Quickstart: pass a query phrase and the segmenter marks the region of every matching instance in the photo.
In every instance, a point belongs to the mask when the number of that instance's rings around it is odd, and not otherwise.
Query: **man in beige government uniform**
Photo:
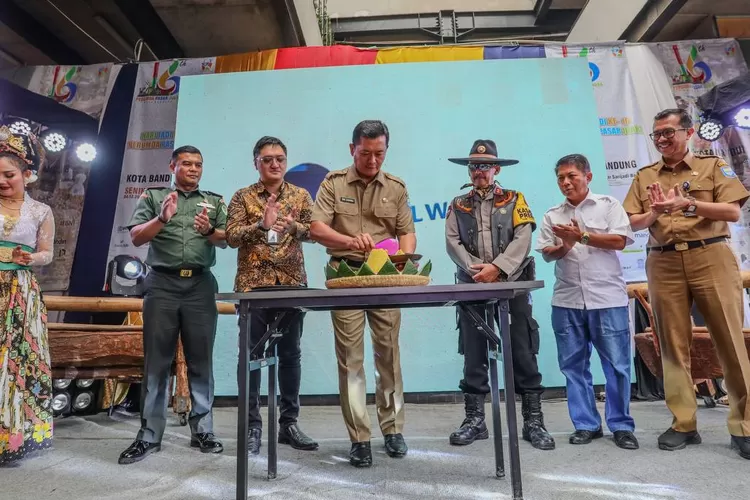
[[[330,172],[322,183],[317,194],[312,216],[311,239],[327,247],[334,268],[343,260],[354,269],[359,268],[375,245],[384,239],[397,238],[403,253],[414,253],[416,246],[416,236],[405,183],[400,179],[381,170],[388,149],[389,131],[383,122],[367,120],[360,123],[355,127],[350,148],[354,164],[346,169]],[[356,467],[369,467],[372,463],[370,421],[366,406],[366,384],[363,364],[365,315],[371,328],[376,372],[376,402],[379,424],[385,439],[385,450],[390,457],[403,457],[408,451],[401,432],[404,422],[404,399],[398,340],[401,320],[400,309],[332,311],[342,413],[351,439],[350,464]]]
[[[672,426],[658,438],[659,449],[674,451],[702,442],[697,430],[697,406],[690,366],[690,347],[692,339],[691,308],[693,301],[705,319],[722,366],[729,394],[730,410],[728,420],[732,448],[737,449],[743,458],[750,459],[750,364],[743,336],[743,294],[742,281],[735,256],[728,243],[730,232],[727,222],[739,221],[741,207],[750,196],[731,168],[720,157],[695,155],[689,151],[688,144],[694,130],[690,116],[682,109],[668,109],[657,114],[651,136],[662,157],[660,161],[639,170],[623,203],[634,231],[649,228],[650,235],[646,268],[651,302],[662,353],[666,402],[674,417]]]

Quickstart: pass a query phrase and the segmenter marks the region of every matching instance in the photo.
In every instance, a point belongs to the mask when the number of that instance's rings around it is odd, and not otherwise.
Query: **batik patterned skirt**
[[[31,454],[51,447],[53,418],[51,405],[52,399],[52,383],[47,326],[47,313],[40,288],[34,273],[27,269],[0,270],[0,320],[4,324],[0,338],[0,465],[7,465]]]

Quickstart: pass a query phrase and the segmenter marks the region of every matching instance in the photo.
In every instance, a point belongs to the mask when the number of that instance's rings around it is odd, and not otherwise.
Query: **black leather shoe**
[[[579,445],[587,444],[591,443],[593,439],[598,439],[603,437],[603,432],[601,428],[595,431],[581,430],[577,430],[572,434],[570,435],[569,440],[570,444]]]
[[[262,434],[262,429],[250,429],[248,432],[248,453],[252,455],[258,455],[260,451]]]
[[[290,446],[295,449],[309,451],[318,449],[318,443],[313,440],[300,430],[299,426],[295,423],[289,425],[281,426],[278,435],[278,443],[291,445]]]
[[[146,458],[149,454],[157,452],[161,450],[161,443],[151,443],[140,440],[136,440],[123,452],[122,452],[118,460],[118,464],[130,464],[138,462]]]
[[[737,450],[741,457],[750,460],[750,437],[731,436],[731,448]]]
[[[401,458],[407,454],[408,448],[401,433],[395,434],[388,434],[384,436],[385,446],[386,453],[391,457],[396,458]]]
[[[352,444],[349,456],[350,464],[355,467],[370,467],[372,464],[372,456],[370,441],[366,442],[356,442]]]
[[[223,450],[223,445],[219,439],[211,432],[199,433],[192,436],[190,444],[191,447],[198,447],[202,453],[221,453]]]
[[[615,431],[613,439],[617,446],[623,449],[630,450],[634,450],[639,449],[639,444],[635,436],[632,432],[628,431]]]
[[[688,445],[699,444],[703,441],[697,431],[687,432],[681,432],[670,428],[658,437],[658,445],[659,449],[667,451],[674,451],[683,449]]]

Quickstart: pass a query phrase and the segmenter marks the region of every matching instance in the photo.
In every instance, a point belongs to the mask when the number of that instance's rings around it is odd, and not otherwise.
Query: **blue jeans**
[[[605,392],[606,396],[605,415],[607,426],[611,432],[620,431],[634,431],[634,422],[629,413],[631,386],[630,370],[631,366],[631,350],[628,307],[620,307],[592,310],[564,308],[552,306],[552,323],[557,343],[559,367],[566,378],[569,414],[576,430],[596,431],[601,428],[601,418],[596,408],[592,376],[590,370],[590,358],[593,345],[600,357],[606,380]]]

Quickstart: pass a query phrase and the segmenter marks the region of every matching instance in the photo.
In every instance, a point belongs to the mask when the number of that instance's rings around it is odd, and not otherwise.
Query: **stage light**
[[[143,281],[147,273],[147,266],[138,257],[127,255],[118,255],[109,263],[107,271],[105,290],[116,296],[142,296],[143,290]],[[126,280],[124,283],[119,279]]]
[[[76,383],[77,387],[82,388],[87,388],[93,385],[95,381],[92,379],[80,379],[76,381]]]
[[[79,412],[86,410],[92,404],[94,400],[93,396],[93,392],[89,391],[85,391],[78,394],[75,398],[73,402],[73,410]]]
[[[701,139],[712,142],[718,140],[721,136],[723,134],[724,128],[723,124],[719,120],[713,119],[709,119],[701,124],[698,130],[698,135]]]
[[[31,133],[31,126],[27,122],[20,120],[12,123],[9,127],[11,132],[15,134],[28,135]]]
[[[44,134],[43,143],[46,150],[53,153],[57,153],[65,149],[67,142],[65,138],[62,134],[55,132]]]
[[[52,400],[51,406],[54,415],[59,415],[65,412],[69,408],[70,404],[70,397],[66,392],[55,394]]]
[[[750,129],[750,107],[743,107],[735,114],[734,119],[737,126],[741,128]]]
[[[55,379],[53,382],[53,388],[63,390],[68,388],[71,384],[72,380],[68,379]]]
[[[84,162],[90,162],[94,160],[96,156],[96,147],[89,143],[85,143],[78,146],[76,150],[76,154],[79,159]]]

